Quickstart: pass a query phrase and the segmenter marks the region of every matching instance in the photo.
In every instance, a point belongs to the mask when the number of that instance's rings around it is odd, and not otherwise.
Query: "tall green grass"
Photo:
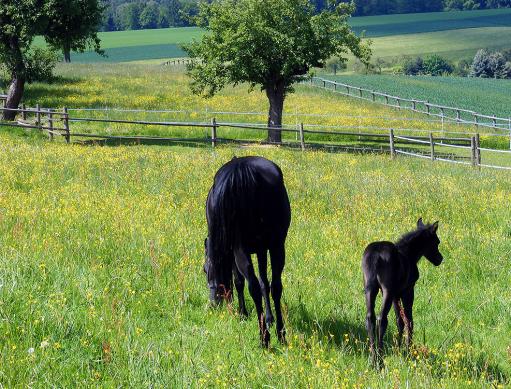
[[[510,383],[509,336],[511,329],[509,297],[511,237],[511,181],[509,174],[406,159],[297,152],[273,148],[220,148],[216,150],[175,147],[87,147],[44,142],[0,134],[0,384],[5,387],[36,386],[278,387],[504,387]],[[207,309],[207,288],[202,270],[205,229],[204,201],[216,170],[233,155],[263,155],[281,165],[294,213],[287,243],[287,260],[284,276],[284,309],[289,345],[279,346],[274,335],[270,351],[260,349],[252,302],[247,298],[251,318],[242,322],[230,308]],[[392,346],[396,328],[392,322],[389,327],[384,371],[374,371],[369,364],[364,326],[365,313],[360,258],[364,248],[370,241],[395,238],[413,228],[420,215],[428,221],[440,220],[441,249],[446,261],[437,269],[425,261],[420,263],[421,277],[416,289],[415,322],[415,347],[409,359]]]

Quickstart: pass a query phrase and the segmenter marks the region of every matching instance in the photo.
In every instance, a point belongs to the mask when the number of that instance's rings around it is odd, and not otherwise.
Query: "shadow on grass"
[[[288,320],[291,327],[302,333],[308,338],[315,337],[319,340],[326,341],[333,344],[335,347],[350,351],[359,355],[367,355],[367,347],[366,343],[367,333],[364,327],[362,317],[359,322],[353,322],[342,317],[336,316],[332,314],[325,317],[315,317],[307,308],[301,300],[298,305],[289,307],[289,315]]]

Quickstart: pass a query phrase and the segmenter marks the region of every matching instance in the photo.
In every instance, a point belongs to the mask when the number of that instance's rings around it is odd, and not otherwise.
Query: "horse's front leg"
[[[244,296],[244,292],[245,280],[243,276],[239,271],[235,262],[233,262],[232,270],[234,277],[234,283],[236,288],[238,299],[238,312],[240,316],[244,317],[248,317],[248,313],[246,309],[245,301]]]
[[[267,251],[263,250],[257,254],[258,261],[259,275],[260,275],[259,280],[262,293],[265,302],[266,328],[268,332],[274,320],[271,308],[270,299],[270,287],[267,274]]]
[[[270,339],[270,334],[265,328],[262,301],[262,293],[258,279],[255,273],[253,265],[249,254],[242,249],[237,249],[235,252],[235,259],[238,270],[248,282],[248,288],[255,305],[260,333],[261,342],[264,347],[268,347]]]
[[[403,304],[405,326],[407,330],[407,336],[406,345],[408,351],[412,343],[413,333],[413,316],[412,309],[413,311],[414,293],[414,289],[412,288],[404,293],[402,298]]]
[[[281,300],[283,290],[282,279],[282,274],[285,263],[285,249],[284,242],[276,247],[270,249],[272,277],[271,288],[271,294],[275,305],[276,321],[276,330],[278,338],[281,343],[285,343],[285,336],[286,334],[282,317]]]

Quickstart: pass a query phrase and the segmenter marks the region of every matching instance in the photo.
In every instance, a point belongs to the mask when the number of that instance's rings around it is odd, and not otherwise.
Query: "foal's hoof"
[[[286,344],[286,333],[285,329],[283,329],[279,331],[277,329],[277,336],[280,343],[284,345]]]
[[[238,312],[238,313],[242,320],[243,319],[247,319],[248,317],[248,313],[246,309],[240,309]]]
[[[261,340],[261,344],[263,348],[269,348],[270,340],[270,335],[269,331],[265,330],[262,336]]]

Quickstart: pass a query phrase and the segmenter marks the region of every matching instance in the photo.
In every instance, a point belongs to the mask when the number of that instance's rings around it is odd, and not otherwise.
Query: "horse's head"
[[[215,306],[219,305],[223,299],[227,299],[230,298],[232,279],[232,272],[231,267],[225,268],[222,266],[218,266],[218,263],[211,258],[212,248],[210,244],[210,241],[207,237],[204,242],[205,246],[205,262],[203,268],[206,275],[207,282],[209,289],[209,296],[211,304]]]
[[[438,237],[437,232],[439,225],[438,221],[432,224],[425,225],[422,220],[422,218],[418,219],[417,228],[423,231],[424,241],[424,255],[430,262],[436,266],[438,266],[443,262],[443,257],[439,250],[440,239]]]

